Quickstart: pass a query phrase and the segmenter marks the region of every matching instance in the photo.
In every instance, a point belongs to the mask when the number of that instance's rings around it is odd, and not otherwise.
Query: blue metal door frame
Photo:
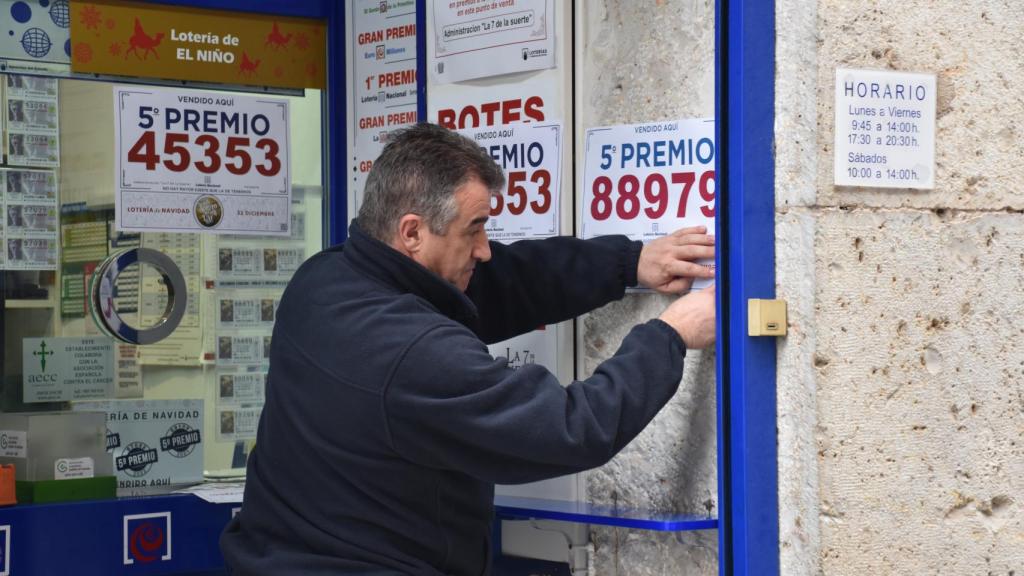
[[[771,576],[779,574],[776,421],[776,340],[771,337],[747,337],[747,299],[775,297],[774,212],[774,0],[716,0],[716,92],[718,205],[723,208],[717,215],[717,295],[719,305],[717,355],[720,574],[734,576]]]

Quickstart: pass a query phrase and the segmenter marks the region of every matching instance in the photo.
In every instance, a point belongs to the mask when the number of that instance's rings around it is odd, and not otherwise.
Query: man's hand
[[[714,237],[706,234],[705,226],[698,226],[678,230],[669,235],[657,239],[645,245],[641,252],[638,266],[637,277],[640,285],[667,294],[676,294],[690,289],[694,278],[714,278],[714,270],[695,263],[694,260],[715,258]]]
[[[658,318],[667,323],[679,333],[688,349],[703,349],[715,344],[716,334],[715,286],[713,285],[702,290],[690,293],[681,297],[668,306]]]

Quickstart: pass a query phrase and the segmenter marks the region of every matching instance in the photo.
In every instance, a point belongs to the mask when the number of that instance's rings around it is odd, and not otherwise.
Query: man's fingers
[[[658,287],[657,291],[666,294],[678,294],[682,292],[687,291],[691,288],[693,280],[692,278],[685,278],[681,277],[673,280],[665,285]]]
[[[672,276],[680,277],[705,278],[713,278],[715,274],[713,266],[706,266],[683,260],[673,261],[665,270]]]
[[[674,243],[676,246],[691,245],[715,245],[715,238],[713,235],[699,234],[687,234],[674,237]]]
[[[678,246],[673,250],[672,254],[676,259],[685,260],[711,259],[715,257],[715,246],[692,245]]]
[[[674,231],[671,235],[676,237],[680,237],[688,235],[701,234],[705,234],[707,230],[706,226],[701,225],[697,226],[693,226],[684,228]]]

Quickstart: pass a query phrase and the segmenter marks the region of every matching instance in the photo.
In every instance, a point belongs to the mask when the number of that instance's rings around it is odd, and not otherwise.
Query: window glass
[[[253,442],[263,401],[272,331],[280,295],[298,265],[325,245],[321,92],[307,89],[302,96],[265,96],[289,102],[290,236],[237,235],[190,232],[119,232],[115,225],[115,127],[114,84],[0,74],[4,102],[2,186],[2,272],[4,357],[0,417],[55,410],[72,423],[76,412],[106,411],[106,445],[122,494],[181,478],[163,463],[193,462],[186,475],[227,476],[243,473],[245,455]],[[89,303],[90,297],[109,298],[118,315],[129,325],[145,330],[160,325],[169,307],[168,276],[148,264],[126,266],[104,293],[102,263],[113,253],[136,247],[153,249],[169,257],[181,273],[187,298],[181,323],[162,341],[136,347],[108,336]],[[234,93],[172,88],[179,95],[229,97]],[[126,428],[128,421],[150,426],[152,433]],[[171,151],[157,144],[156,154]]]

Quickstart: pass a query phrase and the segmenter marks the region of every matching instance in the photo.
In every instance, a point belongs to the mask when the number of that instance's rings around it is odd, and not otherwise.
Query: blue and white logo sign
[[[0,58],[70,64],[70,12],[67,0],[0,0]]]
[[[155,513],[128,515],[124,515],[123,544],[123,565],[142,564],[170,560],[172,556],[171,538],[172,532],[171,511]]]

